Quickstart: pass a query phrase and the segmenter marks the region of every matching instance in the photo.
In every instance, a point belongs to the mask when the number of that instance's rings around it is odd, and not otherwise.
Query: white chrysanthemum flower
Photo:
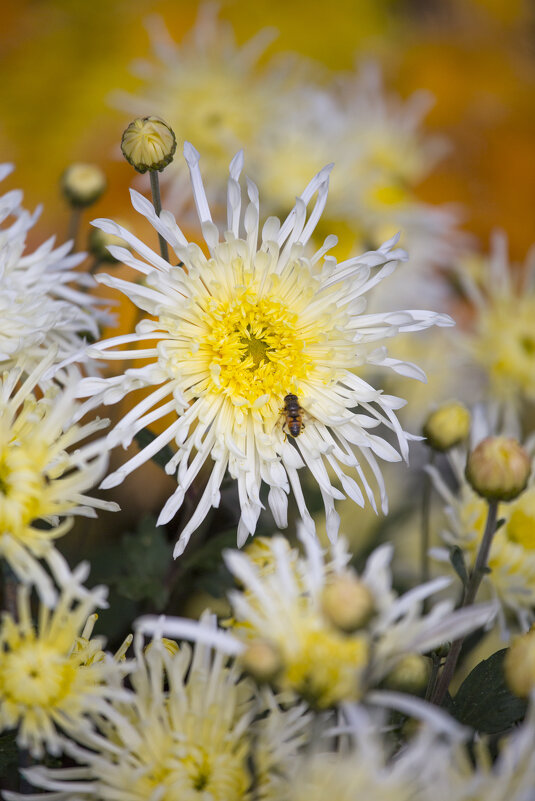
[[[219,504],[221,482],[227,470],[237,480],[241,511],[237,537],[240,545],[254,532],[262,506],[259,489],[264,482],[270,487],[268,501],[278,526],[286,527],[288,495],[291,489],[308,530],[315,530],[303,496],[298,470],[306,464],[323,493],[329,537],[335,538],[339,524],[333,500],[344,496],[330,481],[327,466],[333,469],[346,493],[362,507],[365,496],[375,506],[374,494],[361,467],[359,456],[369,465],[378,483],[383,511],[388,505],[376,456],[389,462],[407,458],[410,435],[403,431],[394,413],[404,402],[373,388],[356,374],[364,363],[373,363],[421,380],[425,377],[415,365],[389,358],[380,341],[398,333],[453,324],[449,316],[415,310],[384,314],[365,315],[365,292],[392,273],[404,252],[394,249],[396,238],[378,249],[340,263],[325,255],[336,239],[330,236],[316,253],[308,257],[305,250],[327,199],[329,167],[321,171],[309,184],[284,223],[269,217],[262,229],[259,247],[259,203],[257,186],[248,181],[249,202],[243,214],[244,234],[240,234],[242,197],[238,182],[243,160],[241,152],[231,163],[228,190],[228,225],[223,242],[210,214],[194,147],[185,144],[197,209],[209,255],[186,240],[169,211],[158,218],[151,203],[132,190],[133,204],[167,240],[183,264],[174,267],[129,232],[107,219],[93,223],[109,233],[120,234],[145,261],[118,247],[111,252],[146,277],[142,285],[99,274],[100,281],[120,290],[153,317],[141,320],[134,333],[107,340],[88,350],[95,358],[150,360],[147,365],[110,378],[82,380],[79,396],[95,396],[89,404],[117,402],[133,389],[155,386],[150,395],[130,410],[110,435],[110,443],[128,445],[138,431],[172,411],[178,418],[147,447],[109,476],[101,486],[111,488],[172,440],[179,448],[167,466],[168,473],[177,473],[178,487],[159,514],[160,525],[172,519],[207,458],[213,459],[212,471],[195,513],[180,535],[174,554],[179,555],[211,507]],[[290,441],[285,432],[283,406],[291,394],[303,424],[299,437]],[[381,423],[397,438],[399,453],[383,436],[371,432]],[[316,202],[307,219],[307,205],[317,193]],[[123,344],[134,345],[130,350],[113,349]],[[344,472],[353,470],[360,484]]]
[[[520,404],[525,401],[531,402],[535,401],[535,248],[531,251],[521,269],[515,270],[509,262],[506,237],[496,231],[491,240],[491,247],[488,259],[466,261],[459,264],[456,274],[468,298],[472,302],[474,314],[472,323],[464,334],[463,351],[469,355],[471,366],[476,365],[491,397],[505,404]]]
[[[194,141],[202,154],[216,189],[224,181],[228,163],[238,149],[251,146],[268,119],[277,115],[280,104],[280,89],[284,76],[280,71],[267,67],[260,68],[257,63],[275,34],[271,29],[264,29],[241,47],[237,47],[231,25],[217,18],[217,7],[211,3],[200,6],[197,23],[179,44],[173,41],[160,18],[153,16],[147,20],[154,58],[149,61],[136,60],[134,72],[146,82],[139,95],[116,93],[112,99],[114,104],[134,115],[145,115],[147,109],[159,116],[172,128],[178,141]],[[191,198],[186,170],[180,160],[174,159],[161,178],[167,185],[167,202],[175,206]]]
[[[80,407],[74,397],[80,378],[78,371],[72,367],[66,374],[64,387],[50,387],[44,396],[35,393],[36,386],[55,358],[53,352],[24,379],[26,364],[22,360],[20,366],[5,372],[0,378],[0,556],[6,559],[20,581],[35,583],[44,602],[50,606],[56,597],[50,579],[38,560],[44,559],[58,580],[65,566],[53,543],[71,527],[73,515],[96,516],[96,509],[118,510],[118,505],[85,495],[103,478],[108,464],[108,452],[101,439],[80,445],[85,439],[107,426],[108,421],[97,419],[82,425],[72,422]]]
[[[95,606],[105,604],[106,588],[96,588],[80,599],[79,585],[88,575],[87,565],[81,565],[64,588],[53,612],[40,604],[37,626],[33,625],[29,589],[22,585],[18,589],[17,621],[8,613],[4,613],[0,627],[0,726],[1,730],[18,727],[17,742],[21,748],[28,749],[34,757],[41,757],[45,750],[55,755],[62,750],[61,731],[72,735],[87,736],[92,728],[91,715],[97,716],[103,713],[109,689],[126,670],[126,666],[110,658],[91,658],[101,651],[103,643],[102,639],[93,639],[84,648],[77,647],[77,638],[84,633],[87,620]]]
[[[439,727],[427,725],[421,726],[417,735],[398,749],[389,733],[383,716],[371,716],[361,707],[346,708],[348,723],[318,734],[310,747],[293,762],[292,769],[281,786],[280,801],[322,801],[330,796],[338,801],[357,801],[362,798],[368,801],[431,801],[436,780],[440,773],[443,761],[447,761],[452,748],[458,741],[458,736],[453,740]],[[329,750],[327,737],[337,735],[344,743],[341,747]]]
[[[532,801],[535,797],[535,751],[533,747],[535,740],[535,707],[533,702],[523,723],[515,728],[509,736],[500,740],[497,759],[483,742],[478,742],[469,753],[463,748],[451,749],[448,758],[440,762],[433,793],[428,797],[437,801]]]
[[[490,549],[488,564],[490,572],[484,575],[482,587],[486,587],[498,604],[502,631],[507,632],[506,612],[513,612],[521,629],[526,631],[535,618],[535,480],[533,476],[526,490],[511,502],[499,503],[497,516],[505,521],[495,534]],[[436,468],[428,468],[436,488],[445,505],[447,525],[442,532],[442,537],[449,547],[461,547],[468,570],[473,569],[485,528],[488,511],[488,502],[474,492],[465,476],[467,449],[458,448],[449,452],[447,457],[458,486],[454,490],[449,486]],[[433,549],[432,554],[442,561],[449,562],[449,552],[443,549]]]
[[[424,290],[426,302],[444,295],[444,288],[429,269],[431,264],[449,264],[453,254],[458,252],[463,237],[454,230],[459,216],[452,208],[432,206],[418,200],[415,190],[417,185],[431,170],[446,148],[445,141],[423,132],[422,119],[429,107],[431,98],[427,92],[418,92],[406,101],[384,89],[379,65],[367,63],[353,73],[340,75],[329,88],[323,89],[307,84],[296,87],[281,98],[281,113],[267,119],[253,157],[253,176],[262,189],[269,211],[280,214],[290,208],[295,192],[303,177],[314,173],[326,162],[326,154],[336,153],[337,169],[333,176],[324,224],[331,231],[343,231],[354,245],[374,248],[400,229],[411,254],[411,264],[400,271],[404,276],[397,281],[395,300],[404,305],[419,280],[418,297]],[[427,279],[425,288],[420,284],[424,273]]]
[[[74,796],[97,798],[101,801],[157,801],[205,801],[248,801],[253,781],[258,799],[277,799],[271,789],[280,785],[280,776],[290,769],[290,764],[304,738],[309,719],[302,708],[282,709],[271,694],[258,694],[251,682],[241,676],[236,666],[229,666],[227,658],[203,645],[196,645],[193,651],[188,644],[172,649],[155,640],[143,653],[141,638],[136,638],[136,664],[130,679],[134,691],[125,698],[120,698],[100,716],[97,732],[84,734],[79,743],[64,741],[64,749],[79,765],[75,768],[52,769],[38,767],[25,771],[26,778],[36,786],[53,791],[53,799],[70,799]],[[209,628],[205,619],[201,627]]]
[[[391,546],[382,546],[372,554],[360,579],[348,566],[349,556],[341,539],[332,548],[328,562],[317,540],[301,531],[301,537],[306,553],[297,559],[284,538],[276,535],[270,542],[270,559],[259,568],[246,552],[230,551],[225,554],[225,563],[243,589],[229,593],[234,621],[230,632],[213,632],[212,637],[195,623],[177,618],[142,618],[138,623],[141,630],[151,632],[160,624],[164,633],[175,637],[201,638],[247,662],[248,649],[255,642],[267,643],[279,657],[280,667],[273,679],[274,684],[282,690],[298,694],[318,708],[326,708],[348,701],[357,700],[386,676],[403,656],[410,653],[426,653],[446,641],[456,639],[489,622],[494,611],[490,604],[454,611],[450,600],[437,603],[427,615],[422,612],[422,601],[449,584],[449,579],[441,578],[419,586],[399,597],[393,592],[389,564],[392,554]],[[362,619],[349,631],[345,626],[345,607],[354,602],[345,587],[350,583],[363,585],[369,600],[360,592],[355,603],[366,606]],[[341,579],[345,581],[337,611],[325,592]]]
[[[22,193],[16,189],[0,197],[0,366],[5,369],[15,365],[23,358],[29,370],[43,359],[52,348],[56,351],[56,362],[84,360],[85,356],[85,336],[97,338],[99,334],[99,322],[110,322],[111,318],[99,308],[103,301],[85,291],[87,287],[96,285],[92,276],[78,272],[73,269],[84,260],[85,254],[71,253],[72,241],[54,249],[54,236],[32,253],[25,253],[27,235],[40,214],[40,208],[32,215],[22,207]],[[0,181],[12,171],[11,165],[0,165]]]

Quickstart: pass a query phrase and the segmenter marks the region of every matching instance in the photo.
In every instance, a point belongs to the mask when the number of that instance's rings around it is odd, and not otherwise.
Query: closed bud
[[[122,152],[127,161],[140,173],[148,171],[162,171],[173,159],[177,144],[174,132],[162,119],[153,116],[142,118],[137,118],[127,127],[123,134],[121,145]]]
[[[256,640],[247,646],[247,647],[240,657],[240,661],[243,668],[253,679],[259,683],[269,683],[273,681],[281,671],[283,665],[279,652],[270,642],[263,640]]]
[[[373,595],[367,586],[356,576],[348,572],[337,576],[325,586],[322,597],[322,609],[325,616],[332,625],[346,633],[351,633],[366,625],[375,611]]]
[[[117,259],[108,250],[108,246],[119,246],[125,248],[129,247],[127,242],[122,237],[102,231],[102,229],[92,228],[89,235],[88,242],[88,248],[92,255],[100,262],[116,263]]]
[[[430,414],[423,428],[423,434],[431,448],[437,451],[444,452],[461,443],[467,438],[470,430],[470,413],[464,405],[458,402],[450,402],[441,406]]]
[[[466,478],[474,490],[480,495],[488,500],[501,501],[509,501],[521,494],[526,487],[531,471],[531,465],[529,456],[517,440],[501,436],[494,436],[484,440],[469,454],[466,467]]]
[[[429,660],[420,654],[416,653],[404,655],[386,677],[383,684],[389,689],[414,695],[421,695],[425,690],[429,681],[430,671]]]
[[[530,631],[525,634],[515,638],[505,657],[504,664],[504,670],[507,683],[512,691],[518,696],[527,698],[532,690],[535,686],[535,627],[532,627]]]
[[[96,202],[102,195],[106,189],[107,183],[104,172],[97,165],[82,163],[74,163],[67,168],[63,173],[60,180],[60,185],[63,193],[68,202],[74,207],[81,208],[89,206]]]

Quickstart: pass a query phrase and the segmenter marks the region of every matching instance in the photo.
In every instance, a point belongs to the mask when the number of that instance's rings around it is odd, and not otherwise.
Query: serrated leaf
[[[154,517],[145,517],[134,534],[125,534],[122,540],[124,559],[123,574],[117,579],[116,584],[118,591],[126,598],[137,601],[150,600],[155,606],[156,610],[162,609],[169,598],[169,589],[164,581],[172,561],[173,546],[166,540],[164,529],[156,526]]]
[[[162,449],[152,456],[151,460],[156,464],[163,469],[165,469],[165,465],[172,459],[174,452],[169,445],[165,445]],[[135,440],[139,448],[142,449],[148,446],[156,439],[156,435],[149,430],[145,428],[135,434]]]
[[[462,684],[452,702],[450,712],[460,722],[486,734],[494,734],[505,731],[525,716],[527,702],[515,696],[506,685],[503,664],[507,649],[502,649],[476,666]]]
[[[466,586],[468,582],[468,574],[462,549],[458,546],[455,546],[451,548],[449,555],[450,561],[455,571],[459,577],[463,585]]]

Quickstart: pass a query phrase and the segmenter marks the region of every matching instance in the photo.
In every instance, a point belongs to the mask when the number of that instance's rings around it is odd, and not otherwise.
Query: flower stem
[[[67,239],[73,241],[73,252],[76,251],[77,245],[77,239],[79,231],[82,213],[82,208],[74,206],[72,209],[68,227]]]
[[[421,545],[420,557],[421,573],[421,583],[429,582],[430,572],[429,560],[430,528],[430,519],[431,503],[432,483],[431,478],[427,472],[424,472],[422,498],[422,512]],[[429,465],[433,465],[435,453],[431,451],[429,461]]]
[[[474,601],[483,577],[487,571],[487,564],[491,545],[496,529],[498,501],[489,501],[488,514],[484,533],[477,556],[475,565],[465,589],[463,600],[460,609],[471,605]],[[458,660],[465,637],[461,637],[453,642],[449,652],[441,675],[435,691],[431,699],[432,703],[441,705],[447,692],[455,671]]]
[[[150,170],[150,181],[153,203],[156,213],[159,217],[162,209],[161,201],[158,172],[155,170]],[[169,257],[168,246],[166,241],[161,234],[158,233],[159,244],[162,257],[165,261],[169,262]]]

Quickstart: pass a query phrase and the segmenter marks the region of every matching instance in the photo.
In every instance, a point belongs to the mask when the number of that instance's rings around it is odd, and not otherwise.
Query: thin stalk
[[[473,604],[483,577],[487,571],[487,566],[490,549],[496,529],[498,501],[489,501],[488,514],[484,533],[477,556],[475,565],[465,590],[462,604],[460,608],[464,608]],[[441,705],[447,692],[455,671],[465,636],[453,642],[435,691],[431,699],[432,703]]]
[[[421,538],[420,562],[421,568],[421,584],[429,581],[430,575],[429,554],[428,554],[430,542],[430,523],[431,505],[432,483],[431,478],[425,470],[424,472],[422,497]],[[435,456],[435,452],[431,450],[429,461],[429,465],[433,465]]]
[[[77,240],[79,232],[82,214],[82,209],[79,207],[73,207],[72,209],[68,227],[67,239],[73,240],[73,251],[76,251],[77,247]]]
[[[150,181],[153,203],[156,213],[159,217],[162,209],[160,192],[158,171],[154,170],[150,170]],[[159,244],[162,257],[165,261],[169,262],[169,255],[167,241],[158,233]]]

